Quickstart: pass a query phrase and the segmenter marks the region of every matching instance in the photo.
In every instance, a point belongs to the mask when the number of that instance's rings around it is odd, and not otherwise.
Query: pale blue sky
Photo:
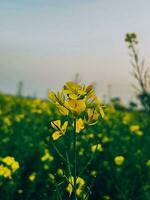
[[[45,97],[47,89],[50,88],[55,90],[61,87],[67,81],[72,79],[75,73],[80,73],[84,83],[96,81],[97,85],[97,91],[101,97],[107,93],[107,85],[112,84],[112,94],[121,96],[129,99],[133,91],[131,85],[132,79],[130,74],[131,70],[126,46],[124,42],[124,36],[126,32],[137,32],[139,37],[141,53],[145,58],[147,64],[150,64],[149,54],[150,34],[150,0],[97,0],[61,0],[57,1],[45,0],[6,0],[4,1],[0,0],[0,90],[12,93],[16,93],[16,85],[19,80],[23,80],[25,85],[25,94],[32,94],[36,92],[38,96]]]

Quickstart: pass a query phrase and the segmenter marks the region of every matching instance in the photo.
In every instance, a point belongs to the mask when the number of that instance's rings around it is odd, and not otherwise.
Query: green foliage
[[[51,137],[53,131],[50,127],[50,121],[60,118],[53,106],[49,106],[49,102],[38,99],[33,99],[16,97],[0,94],[0,157],[13,156],[20,163],[20,167],[17,173],[10,180],[0,177],[0,199],[5,200],[54,200],[61,199],[55,195],[57,189],[64,199],[68,199],[68,194],[66,190],[68,183],[64,181],[66,166],[64,160],[67,150],[72,148],[71,143],[71,134],[66,133],[65,137],[60,138],[56,144]],[[89,187],[93,185],[92,193],[90,199],[96,200],[96,199],[129,200],[145,200],[150,199],[150,156],[149,152],[150,140],[150,124],[148,115],[140,111],[134,111],[130,112],[125,110],[119,111],[108,105],[105,118],[95,125],[87,128],[77,135],[77,150],[79,159],[78,168],[78,173],[83,172],[83,177]],[[114,160],[118,156],[124,157],[124,161],[117,165]],[[95,158],[91,159],[93,152],[93,147],[98,144],[101,144],[95,153]],[[69,153],[67,162],[72,159],[71,153]],[[89,163],[85,171],[84,169],[87,162]],[[65,120],[62,116],[61,121]],[[60,152],[62,157],[58,156]]]

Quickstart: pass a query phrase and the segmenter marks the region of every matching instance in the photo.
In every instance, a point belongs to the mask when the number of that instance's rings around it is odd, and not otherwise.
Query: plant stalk
[[[74,172],[73,174],[74,178],[74,189],[73,196],[74,194],[73,199],[76,200],[77,200],[76,189],[77,189],[76,186],[77,172],[77,163],[76,148],[76,139],[77,141],[76,134],[76,118],[74,118],[74,124],[73,139],[73,148],[74,162],[74,170],[73,168]]]

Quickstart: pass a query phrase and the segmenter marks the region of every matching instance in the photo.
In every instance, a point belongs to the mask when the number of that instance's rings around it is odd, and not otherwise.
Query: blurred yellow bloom
[[[85,185],[85,183],[84,179],[83,179],[80,177],[78,177],[76,181],[77,186],[76,191],[77,196],[80,196],[81,192],[82,193],[84,185]],[[68,180],[69,180],[69,183],[66,189],[69,193],[71,195],[73,191],[74,181],[74,177],[72,176],[70,176]]]
[[[8,156],[4,158],[3,157],[2,161],[9,166],[9,165],[13,165],[11,164],[16,160],[12,157]]]
[[[2,164],[0,166],[0,176],[4,176],[2,177],[11,179],[12,177],[11,178],[12,174],[12,173],[10,169]]]
[[[13,162],[13,164],[11,166],[13,172],[15,172],[18,168],[19,170],[19,163],[17,161]]]
[[[45,154],[41,157],[41,161],[44,161],[42,162],[46,161],[50,161],[50,162],[54,160],[54,157],[50,155],[49,150],[47,149],[45,149]]]
[[[116,156],[114,159],[115,164],[119,166],[122,165],[125,159],[123,156]]]
[[[140,130],[140,126],[138,125],[132,125],[131,127],[130,125],[130,130],[131,132],[135,132]]]
[[[3,175],[6,179],[7,178],[11,179],[12,177],[11,176],[12,174],[10,169],[6,167],[4,167],[3,170]]]
[[[12,124],[11,120],[7,117],[5,117],[4,116],[3,121],[6,126],[11,126]]]
[[[32,182],[35,180],[37,175],[36,172],[35,172],[31,173],[31,175],[29,176],[29,180]]]
[[[140,130],[140,126],[138,125],[131,125],[130,127],[130,131],[136,135],[141,136],[143,136],[144,133]]]
[[[61,121],[60,120],[56,120],[56,121],[51,122],[51,126],[56,130],[52,135],[53,140],[55,140],[60,139],[58,138],[65,134],[68,124],[68,123],[66,120],[62,126],[61,125]]]
[[[82,119],[80,118],[81,119],[77,119],[76,122],[76,133],[80,133],[80,131],[84,129],[84,123]]]
[[[93,145],[91,146],[91,150],[93,153],[97,151],[102,152],[103,150],[103,148],[101,144],[96,144],[98,145]]]
[[[82,194],[82,189],[78,188],[76,190],[76,195],[79,196],[80,196],[81,192]]]
[[[126,113],[123,118],[122,121],[124,124],[128,124],[129,123],[131,119],[131,115],[128,113]]]
[[[9,165],[14,173],[18,168],[19,170],[19,162],[15,161],[14,157],[8,156],[6,157],[1,159],[3,163],[5,163],[8,167]]]
[[[3,169],[4,165],[2,163],[0,166],[0,176],[4,175],[3,174]]]

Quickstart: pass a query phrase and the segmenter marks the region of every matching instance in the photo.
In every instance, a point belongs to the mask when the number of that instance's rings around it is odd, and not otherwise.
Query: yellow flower
[[[70,176],[68,180],[69,182],[69,183],[66,189],[66,190],[69,192],[70,196],[73,191],[74,181],[74,177],[72,176]]]
[[[2,160],[5,164],[9,166],[13,164],[12,163],[16,160],[12,157],[8,156],[2,159]]]
[[[68,123],[66,120],[62,126],[61,125],[61,121],[60,120],[56,120],[56,121],[51,122],[51,126],[56,130],[53,134],[52,136],[53,140],[57,140],[58,139],[63,135],[65,134],[68,124]]]
[[[7,117],[3,118],[4,125],[5,123],[7,126],[11,126],[12,124],[11,120]]]
[[[94,109],[91,108],[87,109],[88,120],[87,121],[88,124],[92,125],[96,124],[99,117],[99,113]]]
[[[128,113],[126,113],[123,118],[122,121],[124,124],[128,124],[129,123],[131,119],[131,115]]]
[[[96,144],[98,145],[93,145],[91,146],[91,150],[93,153],[97,151],[102,152],[103,150],[103,148],[101,144]]]
[[[79,196],[80,196],[81,192],[82,194],[82,189],[78,188],[76,190],[76,195]]]
[[[85,186],[85,181],[80,177],[78,177],[76,181],[77,186],[76,191],[77,196],[81,196],[80,195],[82,192],[84,184]],[[68,180],[69,182],[69,183],[66,189],[69,193],[71,195],[73,191],[74,181],[74,177],[72,176],[70,176]]]
[[[15,172],[18,168],[19,170],[19,163],[17,161],[13,162],[13,164],[11,166],[13,172]]]
[[[122,165],[125,159],[123,156],[116,156],[114,159],[115,164],[119,166]]]
[[[81,119],[77,119],[76,122],[76,133],[80,133],[80,131],[84,129],[84,123],[82,119],[80,118]]]
[[[3,163],[5,163],[8,167],[9,165],[14,173],[18,168],[19,170],[19,162],[15,161],[14,157],[8,156],[6,157],[1,159]]]
[[[53,91],[49,90],[48,93],[48,97],[51,102],[56,103],[57,101],[57,97],[55,93]]]
[[[96,108],[101,116],[103,119],[105,115],[104,112],[103,107],[105,106],[102,106],[97,96],[95,94],[94,99],[96,107]]]
[[[90,96],[90,100],[89,98],[87,102],[88,105],[86,106],[94,110],[95,111],[96,110],[97,115],[98,113],[98,118],[100,114],[103,119],[105,115],[104,116],[104,112],[103,107],[105,106],[102,106],[98,98],[95,93],[96,92],[92,92]]]
[[[132,125],[131,127],[130,125],[130,130],[131,132],[135,132],[140,130],[140,126],[138,125]]]
[[[49,90],[48,95],[49,100],[54,104],[55,104],[60,113],[64,115],[68,115],[69,113],[68,109],[64,106],[65,100],[65,98],[63,94],[63,92],[62,90],[59,94],[58,92],[57,95],[52,91]]]
[[[54,160],[54,157],[50,155],[49,150],[47,149],[45,149],[45,154],[41,157],[41,161],[44,161],[42,162],[46,161],[50,161],[50,162]]]
[[[58,110],[61,114],[66,116],[67,114],[68,116],[69,112],[67,108],[58,104],[56,104],[56,106]]]
[[[85,101],[84,100],[80,100],[72,99],[70,100],[65,102],[65,105],[69,110],[77,115],[78,115],[85,111],[86,107]]]
[[[83,85],[83,87],[80,85],[74,82],[67,82],[64,87],[63,92],[68,95],[70,99],[78,99],[82,97],[87,93],[85,88]]]
[[[4,172],[3,170],[4,166],[2,163],[0,166],[0,176],[3,176]]]
[[[140,130],[140,126],[138,125],[134,125],[130,126],[130,131],[136,135],[141,136],[143,136],[143,132]]]
[[[11,179],[12,177],[11,176],[12,174],[10,169],[6,167],[4,167],[3,170],[3,175],[6,179],[7,178]]]
[[[85,182],[81,177],[78,177],[76,181],[76,183],[78,186],[78,188],[82,188],[84,186]]]
[[[36,174],[37,176],[36,172],[34,172],[29,176],[29,179],[32,183],[36,178]]]

